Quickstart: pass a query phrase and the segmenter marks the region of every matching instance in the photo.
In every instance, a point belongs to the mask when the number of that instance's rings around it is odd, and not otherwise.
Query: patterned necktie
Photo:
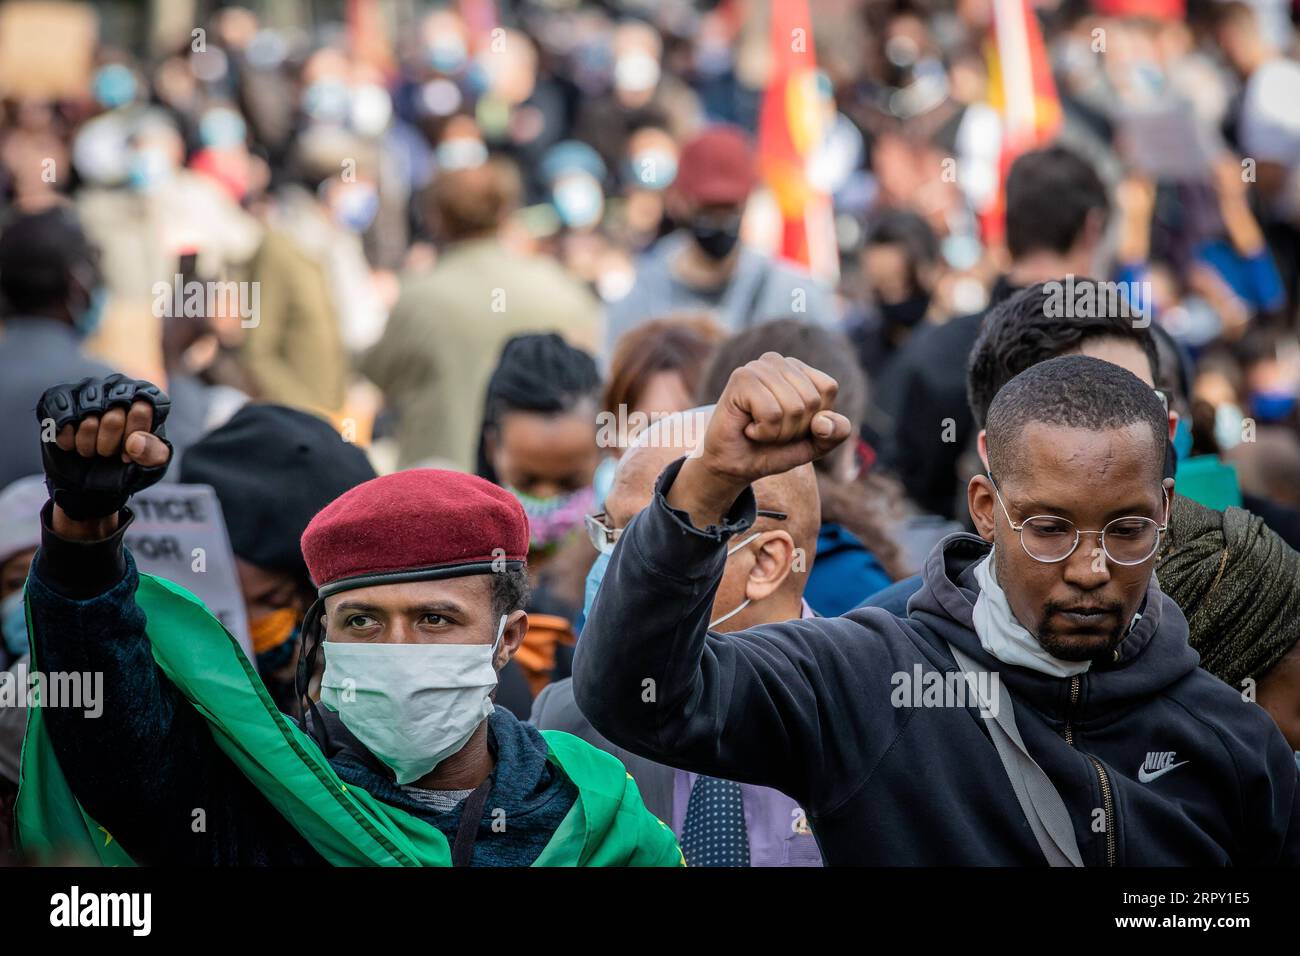
[[[746,867],[750,866],[749,843],[745,822],[741,787],[739,783],[701,775],[697,777],[689,797],[680,844],[688,867]]]

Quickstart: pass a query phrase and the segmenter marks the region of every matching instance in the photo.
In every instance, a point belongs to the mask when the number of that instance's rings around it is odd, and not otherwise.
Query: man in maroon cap
[[[103,674],[97,712],[45,707],[27,731],[18,817],[19,840],[30,853],[97,853],[100,863],[530,865],[680,865],[681,857],[671,832],[648,812],[621,763],[569,734],[541,733],[493,704],[498,675],[526,634],[528,522],[515,497],[478,477],[428,468],[362,482],[329,504],[308,525],[301,548],[319,595],[304,623],[299,688],[305,699],[305,729],[280,714],[230,637],[192,596],[137,570],[122,538],[132,519],[128,497],[160,479],[172,455],[162,427],[170,402],[150,383],[114,377],[49,388],[36,410],[47,437],[41,448],[51,500],[42,511],[42,542],[27,588],[34,666],[51,672]],[[310,693],[323,653],[319,706]]]
[[[678,160],[678,173],[667,194],[667,214],[680,228],[660,241],[638,262],[636,282],[628,296],[610,305],[607,320],[608,351],[622,334],[645,320],[685,311],[711,311],[732,332],[761,322],[791,315],[814,322],[835,323],[839,317],[831,291],[808,273],[790,263],[775,260],[739,242],[741,221],[749,196],[759,181],[752,142],[739,128],[721,125],[708,128],[685,145]]]

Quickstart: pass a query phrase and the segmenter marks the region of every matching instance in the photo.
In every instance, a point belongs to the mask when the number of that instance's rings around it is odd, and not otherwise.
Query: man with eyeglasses
[[[1300,807],[1292,751],[1265,712],[1198,667],[1179,608],[1162,593],[1151,569],[1174,482],[1164,478],[1167,414],[1150,386],[1111,362],[1074,354],[1039,363],[1012,378],[993,399],[986,425],[990,473],[970,480],[966,501],[980,535],[951,535],[932,550],[906,619],[869,607],[838,618],[771,623],[722,637],[709,633],[710,602],[731,536],[747,534],[756,510],[751,483],[823,456],[848,436],[850,423],[832,410],[836,383],[798,361],[770,353],[732,373],[697,456],[671,464],[659,478],[654,501],[624,529],[578,648],[573,670],[576,702],[598,731],[632,752],[692,771],[778,788],[800,802],[828,865],[1271,865],[1300,863]]]
[[[544,687],[534,702],[531,720],[540,730],[564,730],[622,759],[635,780],[648,809],[673,827],[689,866],[821,866],[821,857],[802,809],[791,798],[775,790],[692,773],[637,756],[611,743],[593,728],[575,704],[571,678]],[[754,528],[730,542],[710,615],[709,629],[724,634],[761,624],[816,616],[803,597],[815,555],[820,515],[817,482],[810,464],[753,483],[758,504]],[[652,502],[656,478],[667,465],[693,449],[706,432],[713,409],[709,406],[663,417],[641,432],[621,458],[602,513],[588,516],[588,530],[599,557],[588,578],[585,609],[589,614],[619,537],[633,517]]]
[[[1270,714],[1297,753],[1300,748],[1300,556],[1252,512],[1232,507],[1217,512],[1178,493],[1169,496],[1167,522],[1152,563],[1163,591],[1177,603],[1189,622],[1189,642],[1201,657],[1201,667],[1254,700]],[[1126,369],[1154,389],[1167,414],[1169,439],[1163,475],[1176,479],[1179,463],[1188,459],[1192,445],[1185,378],[1174,341],[1157,325],[1144,326],[1113,310],[1102,308],[1065,318],[1053,311],[1049,283],[1040,283],[1005,301],[987,314],[968,363],[967,391],[976,429],[983,430],[994,395],[1015,375],[1040,362],[1063,355],[1080,354],[1108,361]],[[923,586],[920,573],[895,583],[861,602],[906,617],[909,598]],[[1105,292],[1095,280],[1077,276],[1067,279],[1076,292],[1092,293],[1090,301],[1105,302]],[[978,471],[988,471],[987,450],[977,435]]]

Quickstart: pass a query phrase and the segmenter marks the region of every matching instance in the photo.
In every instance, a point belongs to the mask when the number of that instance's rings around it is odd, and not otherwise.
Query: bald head
[[[656,481],[665,468],[675,460],[690,453],[703,438],[713,411],[713,405],[661,417],[638,434],[631,446],[620,459],[613,484],[605,500],[605,508],[611,527],[623,528],[651,502]],[[788,472],[764,478],[753,484],[758,509],[786,513],[788,519],[780,520],[760,516],[754,527],[758,531],[784,530],[806,557],[805,571],[791,574],[789,584],[801,596],[815,552],[820,522],[820,503],[815,473],[811,465],[804,465]]]

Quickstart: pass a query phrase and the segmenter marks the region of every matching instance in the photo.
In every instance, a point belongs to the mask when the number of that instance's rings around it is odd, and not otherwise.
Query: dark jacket
[[[76,382],[86,377],[107,377],[115,370],[83,354],[81,337],[71,326],[51,318],[11,316],[0,322],[0,408],[5,410],[0,420],[0,488],[28,475],[39,474],[42,468],[40,444],[32,440],[32,419],[38,401],[51,382]]]
[[[204,719],[154,663],[142,613],[134,597],[139,580],[133,559],[122,545],[130,514],[111,538],[93,543],[70,542],[55,535],[48,524],[48,505],[43,518],[43,541],[28,582],[36,659],[42,672],[103,672],[102,714],[93,719],[77,708],[46,708],[45,722],[61,768],[80,804],[138,863],[201,865],[322,865],[325,861],[218,748]],[[538,731],[497,707],[489,722],[489,745],[496,758],[492,788],[485,803],[471,862],[476,866],[521,866],[535,861],[576,799],[574,787],[546,758],[547,746]],[[435,826],[454,841],[462,804],[443,814],[432,810],[397,787],[393,775],[334,720],[327,722],[332,747],[327,757],[341,779]],[[505,809],[509,827],[502,833],[492,827],[497,809]],[[194,833],[195,810],[204,810],[205,829]]]
[[[897,688],[919,675],[957,671],[949,640],[987,671],[995,671],[1012,699],[1023,741],[1065,800],[1086,865],[1300,864],[1300,807],[1293,754],[1266,712],[1199,668],[1178,608],[1151,583],[1142,617],[1110,660],[1075,678],[1059,679],[995,661],[983,651],[971,620],[978,589],[972,571],[989,546],[975,536],[952,534],[931,552],[908,619],[870,608],[839,617],[782,622],[719,637],[706,629],[713,595],[722,574],[727,539],[751,527],[756,507],[751,489],[742,494],[722,525],[698,530],[663,497],[681,466],[676,462],[660,477],[653,502],[629,524],[617,545],[575,656],[574,683],[577,703],[596,729],[620,747],[685,769],[780,789],[805,808],[827,864],[1045,864],[977,709],[964,706],[895,706]],[[1178,766],[1144,783],[1150,759],[1170,752]]]

